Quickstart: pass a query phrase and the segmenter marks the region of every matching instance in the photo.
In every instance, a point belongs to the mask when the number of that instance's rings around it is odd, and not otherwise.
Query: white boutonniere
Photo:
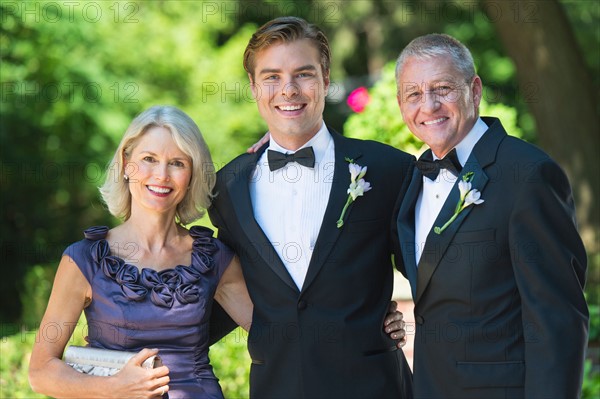
[[[351,182],[347,191],[349,195],[345,205],[337,222],[337,228],[341,228],[344,224],[344,219],[345,213],[349,205],[356,200],[359,196],[363,196],[365,192],[369,191],[372,188],[369,182],[365,181],[363,178],[367,171],[367,166],[362,167],[354,162],[352,159],[346,158],[344,159],[349,163],[349,167]]]
[[[471,183],[474,173],[472,172],[467,172],[459,183],[460,198],[453,215],[442,227],[434,227],[434,232],[437,234],[441,234],[456,218],[459,214],[461,212],[469,206],[473,204],[478,205],[485,201],[479,197],[482,195],[478,189],[472,189]]]

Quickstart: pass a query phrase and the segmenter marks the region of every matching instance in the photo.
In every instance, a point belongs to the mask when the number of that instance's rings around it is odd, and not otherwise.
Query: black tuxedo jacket
[[[476,145],[461,174],[474,172],[472,187],[480,190],[484,203],[466,208],[450,226],[439,235],[432,231],[428,235],[418,267],[415,263],[415,204],[422,186],[422,174],[414,167],[410,184],[401,203],[397,220],[398,248],[402,254],[399,268],[410,281],[415,303],[414,398],[577,398],[580,391],[588,324],[588,310],[583,294],[586,269],[586,254],[577,231],[571,190],[564,171],[540,149],[508,135],[497,118],[483,118],[490,128]],[[459,199],[458,184],[452,190],[434,225],[441,226],[451,217]]]
[[[406,398],[411,396],[411,375],[402,351],[395,349],[395,343],[383,331],[383,323],[392,293],[393,275],[391,240],[389,226],[396,200],[414,157],[381,143],[350,139],[332,132],[335,148],[335,163],[333,175],[323,177],[332,180],[332,188],[325,214],[303,287],[299,290],[254,217],[249,190],[249,180],[266,145],[257,154],[242,154],[219,171],[215,190],[217,195],[209,212],[212,222],[219,230],[219,238],[234,249],[240,257],[248,289],[254,305],[253,323],[248,338],[248,348],[252,361],[250,376],[250,396],[254,398]],[[344,227],[337,229],[336,224],[348,196],[347,191],[350,181],[350,173],[345,158],[351,158],[359,165],[368,167],[365,180],[371,183],[372,189],[352,203],[347,212]],[[261,178],[269,178],[264,170]]]

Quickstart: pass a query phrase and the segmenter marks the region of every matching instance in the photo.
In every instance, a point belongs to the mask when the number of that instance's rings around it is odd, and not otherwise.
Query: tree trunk
[[[576,203],[579,229],[589,254],[599,251],[598,237],[600,222],[598,204],[600,197],[600,169],[597,159],[600,146],[600,136],[598,126],[598,105],[595,91],[581,51],[575,39],[574,33],[562,7],[557,0],[535,1],[495,1],[485,0],[481,2],[489,18],[493,22],[507,53],[515,63],[521,93],[536,121],[539,143],[566,171],[572,184]]]

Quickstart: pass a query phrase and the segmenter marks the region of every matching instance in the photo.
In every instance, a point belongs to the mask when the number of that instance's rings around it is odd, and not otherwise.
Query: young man
[[[244,62],[261,115],[267,123],[272,140],[256,153],[241,155],[218,172],[217,196],[209,212],[214,225],[219,228],[219,237],[240,255],[249,292],[254,304],[254,315],[247,346],[252,359],[249,395],[254,398],[411,398],[411,375],[403,354],[382,329],[393,287],[389,226],[394,205],[414,157],[379,143],[348,139],[328,129],[322,117],[329,80],[330,53],[326,37],[318,28],[299,18],[285,17],[268,22],[253,35],[245,51]],[[349,202],[349,189],[355,197]]]

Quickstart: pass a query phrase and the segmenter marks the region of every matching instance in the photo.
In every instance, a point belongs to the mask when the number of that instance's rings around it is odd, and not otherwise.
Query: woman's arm
[[[74,261],[68,256],[63,256],[58,268],[48,305],[40,326],[32,352],[29,369],[29,380],[34,391],[57,398],[89,398],[134,397],[145,398],[160,397],[163,389],[168,390],[168,368],[164,367],[148,370],[141,367],[141,363],[147,358],[157,353],[157,350],[145,349],[131,359],[120,372],[110,377],[91,376],[77,372],[61,360],[66,345],[71,336],[83,309],[90,303],[92,296],[92,288]]]
[[[216,291],[215,298],[236,323],[247,331],[249,330],[252,320],[253,306],[245,282],[242,271],[240,262],[238,257],[234,256],[231,262],[223,274]]]

